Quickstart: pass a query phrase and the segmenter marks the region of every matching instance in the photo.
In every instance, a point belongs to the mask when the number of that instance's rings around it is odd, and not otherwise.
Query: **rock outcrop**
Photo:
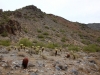
[[[4,33],[5,32],[11,34],[16,35],[16,31],[21,31],[21,27],[18,21],[14,20],[10,20],[5,24],[1,24],[0,27],[0,34]]]
[[[29,10],[30,9],[36,11],[40,10],[38,9],[37,8],[37,7],[33,5],[28,5],[30,6],[23,7],[23,9],[28,9]]]
[[[13,13],[14,17],[21,18],[22,17],[22,13],[18,11],[14,11]]]

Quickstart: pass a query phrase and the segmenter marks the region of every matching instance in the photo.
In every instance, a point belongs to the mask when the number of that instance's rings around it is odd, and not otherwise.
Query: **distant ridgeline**
[[[90,23],[86,25],[92,29],[96,30],[100,30],[100,23]]]

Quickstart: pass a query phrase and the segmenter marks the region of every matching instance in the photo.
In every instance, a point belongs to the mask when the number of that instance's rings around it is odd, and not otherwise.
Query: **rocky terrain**
[[[4,10],[0,9],[0,75],[100,75],[100,31],[98,30],[91,29],[91,27],[86,25],[87,24],[83,24],[76,22],[72,22],[63,18],[62,17],[51,14],[47,14],[44,12],[43,12],[35,6],[34,5],[30,5],[19,9],[17,9],[14,11],[2,11]],[[22,61],[24,57],[28,57],[29,61],[27,69],[23,69],[22,66]]]
[[[33,54],[35,53],[29,54],[31,53],[27,51],[33,50],[31,51],[35,50],[31,48],[27,49],[23,50],[25,49],[20,49],[20,51],[16,49],[16,51],[13,47],[11,50],[12,51],[9,51],[2,47],[0,50],[0,75],[100,75],[100,53],[96,52],[97,53],[90,53],[80,52],[76,52],[68,51],[67,49],[63,49],[60,51],[58,51],[58,53],[55,57],[55,53],[54,51],[56,50],[52,49],[50,50],[47,48],[45,48],[44,51],[38,54]],[[28,68],[24,70],[22,67],[22,61],[24,57],[28,57],[29,59]],[[41,51],[41,48],[40,49]]]
[[[90,23],[86,25],[91,28],[96,30],[100,30],[100,23]]]

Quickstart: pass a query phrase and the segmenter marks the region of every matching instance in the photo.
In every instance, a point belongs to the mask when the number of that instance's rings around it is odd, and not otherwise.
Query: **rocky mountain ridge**
[[[6,11],[0,10],[0,75],[100,75],[100,32],[96,30],[94,30],[90,28],[85,24],[83,24],[76,22],[72,22],[65,19],[61,17],[51,14],[47,14],[43,12],[35,6],[34,5],[31,5],[18,9],[14,11]],[[22,65],[22,61],[26,56],[29,60],[28,64],[27,69],[23,69]]]
[[[100,43],[96,42],[97,40],[100,36],[99,32],[91,29],[89,27],[88,28],[86,24],[82,24],[77,22],[72,22],[65,19],[61,17],[53,15],[54,14],[47,14],[43,12],[39,9],[36,7],[32,5],[28,6],[27,6],[20,9],[18,9],[14,11],[2,11],[1,9],[0,14],[0,27],[2,30],[2,26],[4,28],[0,33],[6,36],[10,34],[9,33],[15,34],[17,29],[17,34],[19,30],[20,34],[16,35],[19,37],[15,40],[18,40],[23,37],[27,37],[31,39],[32,40],[37,40],[41,42],[47,43],[48,42],[54,42],[54,40],[56,40],[55,43],[59,43],[61,45],[67,44],[84,45],[84,43],[82,43],[83,40],[88,41],[91,43],[98,43],[98,44]],[[10,39],[12,38],[9,39],[14,41],[14,39]]]
[[[93,29],[98,30],[100,31],[100,23],[90,23],[88,24],[87,25],[87,26]]]

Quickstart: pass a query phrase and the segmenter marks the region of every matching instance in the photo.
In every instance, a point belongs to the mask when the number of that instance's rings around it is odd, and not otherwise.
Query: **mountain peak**
[[[23,7],[23,9],[37,9],[37,7],[33,5],[30,5]]]
[[[36,11],[42,11],[40,9],[33,5],[29,5],[22,8],[23,9],[24,9]]]

